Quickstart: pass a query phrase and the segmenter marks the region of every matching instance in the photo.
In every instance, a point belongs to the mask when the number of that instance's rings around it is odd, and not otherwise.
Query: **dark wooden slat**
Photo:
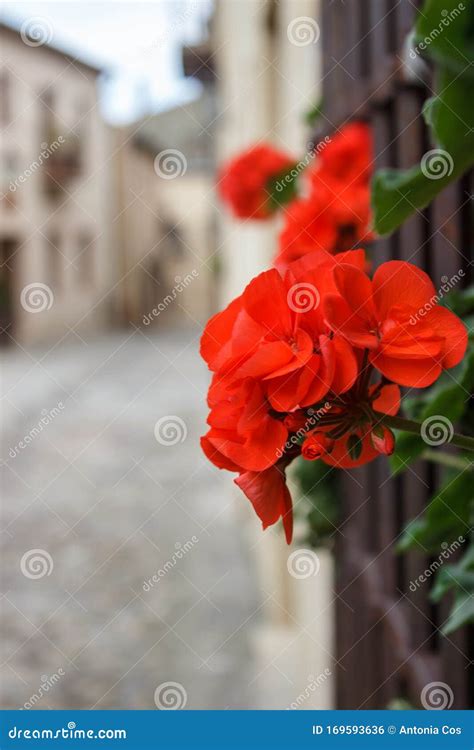
[[[353,473],[360,487],[346,474],[342,480],[343,517],[336,545],[337,592],[343,596],[337,601],[337,651],[340,662],[337,674],[338,708],[384,708],[393,697],[407,697],[419,707],[421,689],[429,682],[440,680],[449,683],[455,692],[455,707],[466,708],[471,704],[474,685],[473,670],[465,668],[474,651],[467,628],[461,630],[448,640],[436,632],[448,612],[448,603],[438,607],[429,603],[427,582],[410,591],[410,585],[430,564],[429,556],[417,553],[399,556],[394,553],[392,541],[410,519],[421,513],[440,479],[427,464],[416,463],[397,482],[389,478],[388,464],[378,461]],[[349,119],[363,118],[372,123],[378,167],[408,167],[418,162],[430,145],[421,115],[422,104],[429,92],[418,78],[409,75],[402,61],[406,35],[412,26],[421,0],[348,0],[344,3],[322,3],[325,74],[323,95],[330,124],[339,127]],[[450,277],[462,268],[472,277],[472,252],[473,219],[467,198],[474,193],[472,174],[446,190],[426,211],[418,212],[393,236],[375,241],[372,248],[373,266],[393,258],[408,260],[426,269],[437,285],[444,275]]]

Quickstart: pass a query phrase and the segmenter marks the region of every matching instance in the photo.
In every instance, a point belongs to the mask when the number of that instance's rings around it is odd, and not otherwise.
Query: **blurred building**
[[[218,126],[218,161],[223,162],[256,142],[269,141],[302,159],[307,152],[310,136],[304,115],[318,103],[321,90],[321,51],[319,42],[319,0],[264,0],[258,3],[246,3],[239,0],[217,0],[213,35],[217,72],[220,115]],[[328,709],[334,707],[333,648],[334,627],[333,578],[333,563],[329,552],[318,550],[320,568],[317,576],[308,579],[303,586],[288,574],[287,563],[289,551],[279,530],[274,529],[263,534],[251,516],[251,532],[255,537],[253,547],[262,588],[271,594],[264,607],[264,616],[255,644],[260,676],[258,684],[262,696],[271,695],[277,666],[289,678],[287,695],[274,696],[275,706],[264,704],[255,708],[277,708],[295,701],[295,685],[311,682],[311,676],[319,675],[322,685],[303,703],[302,708]],[[240,293],[253,276],[270,267],[276,251],[280,217],[264,222],[234,220],[224,209],[221,214],[219,230],[222,241],[222,282],[220,286],[220,308]],[[236,507],[242,508],[242,497],[237,496]],[[296,523],[295,546],[300,531]]]
[[[196,324],[203,325],[215,309],[215,292],[218,270],[217,255],[215,181],[216,145],[215,136],[217,113],[216,88],[210,46],[204,44],[198,47],[186,47],[183,51],[183,67],[185,73],[199,80],[202,86],[201,94],[195,101],[146,118],[134,128],[133,147],[149,155],[148,170],[153,166],[153,181],[145,191],[147,198],[142,200],[156,215],[156,229],[161,235],[157,245],[158,253],[148,257],[147,275],[154,286],[155,302],[152,308],[167,299],[174,298],[174,303],[165,305],[158,316],[152,312],[150,318],[153,323]],[[150,301],[148,293],[141,294],[138,284],[132,293],[134,308],[140,307],[139,299]]]
[[[116,260],[110,237],[110,194],[109,147],[106,127],[99,115],[97,85],[99,70],[46,44],[41,44],[3,24],[0,28],[0,71],[2,140],[0,154],[1,199],[0,204],[0,298],[3,339],[26,343],[44,339],[57,340],[73,326],[79,330],[104,328],[111,318],[113,306],[108,292],[117,273]]]

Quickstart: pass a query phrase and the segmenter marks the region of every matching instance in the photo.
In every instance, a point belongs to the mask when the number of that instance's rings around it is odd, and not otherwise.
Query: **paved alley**
[[[51,349],[24,351],[12,348],[4,351],[4,478],[2,572],[2,705],[7,708],[153,708],[161,702],[181,701],[188,708],[249,708],[253,706],[252,661],[249,633],[253,623],[258,621],[260,603],[248,544],[233,503],[231,476],[220,472],[202,457],[198,443],[205,422],[208,374],[198,355],[198,333],[161,334],[134,330],[87,342],[75,336]]]

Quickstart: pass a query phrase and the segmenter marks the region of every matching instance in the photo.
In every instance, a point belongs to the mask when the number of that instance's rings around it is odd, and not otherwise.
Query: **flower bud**
[[[387,456],[393,454],[395,447],[395,438],[393,432],[388,428],[382,425],[378,425],[371,430],[371,438],[372,444],[375,450]]]
[[[335,442],[329,438],[322,432],[314,432],[309,434],[302,445],[302,455],[307,460],[316,460],[320,458],[324,455],[331,452]]]

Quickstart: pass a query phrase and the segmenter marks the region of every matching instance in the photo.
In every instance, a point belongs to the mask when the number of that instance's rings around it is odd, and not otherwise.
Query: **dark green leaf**
[[[465,537],[469,532],[474,502],[474,485],[471,472],[466,470],[453,478],[453,473],[449,472],[445,483],[430,502],[422,518],[416,519],[407,525],[397,546],[400,552],[415,547],[434,552],[438,551],[444,543],[449,544],[461,536]]]
[[[474,58],[474,8],[471,0],[467,0],[463,3],[456,0],[427,0],[417,20],[413,45],[419,49],[421,44],[426,48],[419,51],[457,74],[474,76],[474,68],[471,62]]]
[[[380,234],[388,234],[393,231],[414,212],[427,206],[448,184],[457,179],[474,163],[474,65],[472,53],[473,41],[473,16],[474,8],[472,4],[447,26],[442,25],[442,10],[447,10],[449,14],[454,8],[452,1],[428,0],[420,12],[417,29],[418,41],[428,32],[432,33],[440,22],[443,29],[429,46],[429,52],[439,64],[436,95],[426,102],[423,112],[425,119],[432,131],[432,140],[434,147],[425,154],[421,163],[407,170],[384,169],[376,173],[372,185],[372,202],[375,229]]]
[[[355,434],[349,436],[347,443],[347,449],[352,460],[354,461],[358,460],[362,452],[362,442],[359,436]]]

